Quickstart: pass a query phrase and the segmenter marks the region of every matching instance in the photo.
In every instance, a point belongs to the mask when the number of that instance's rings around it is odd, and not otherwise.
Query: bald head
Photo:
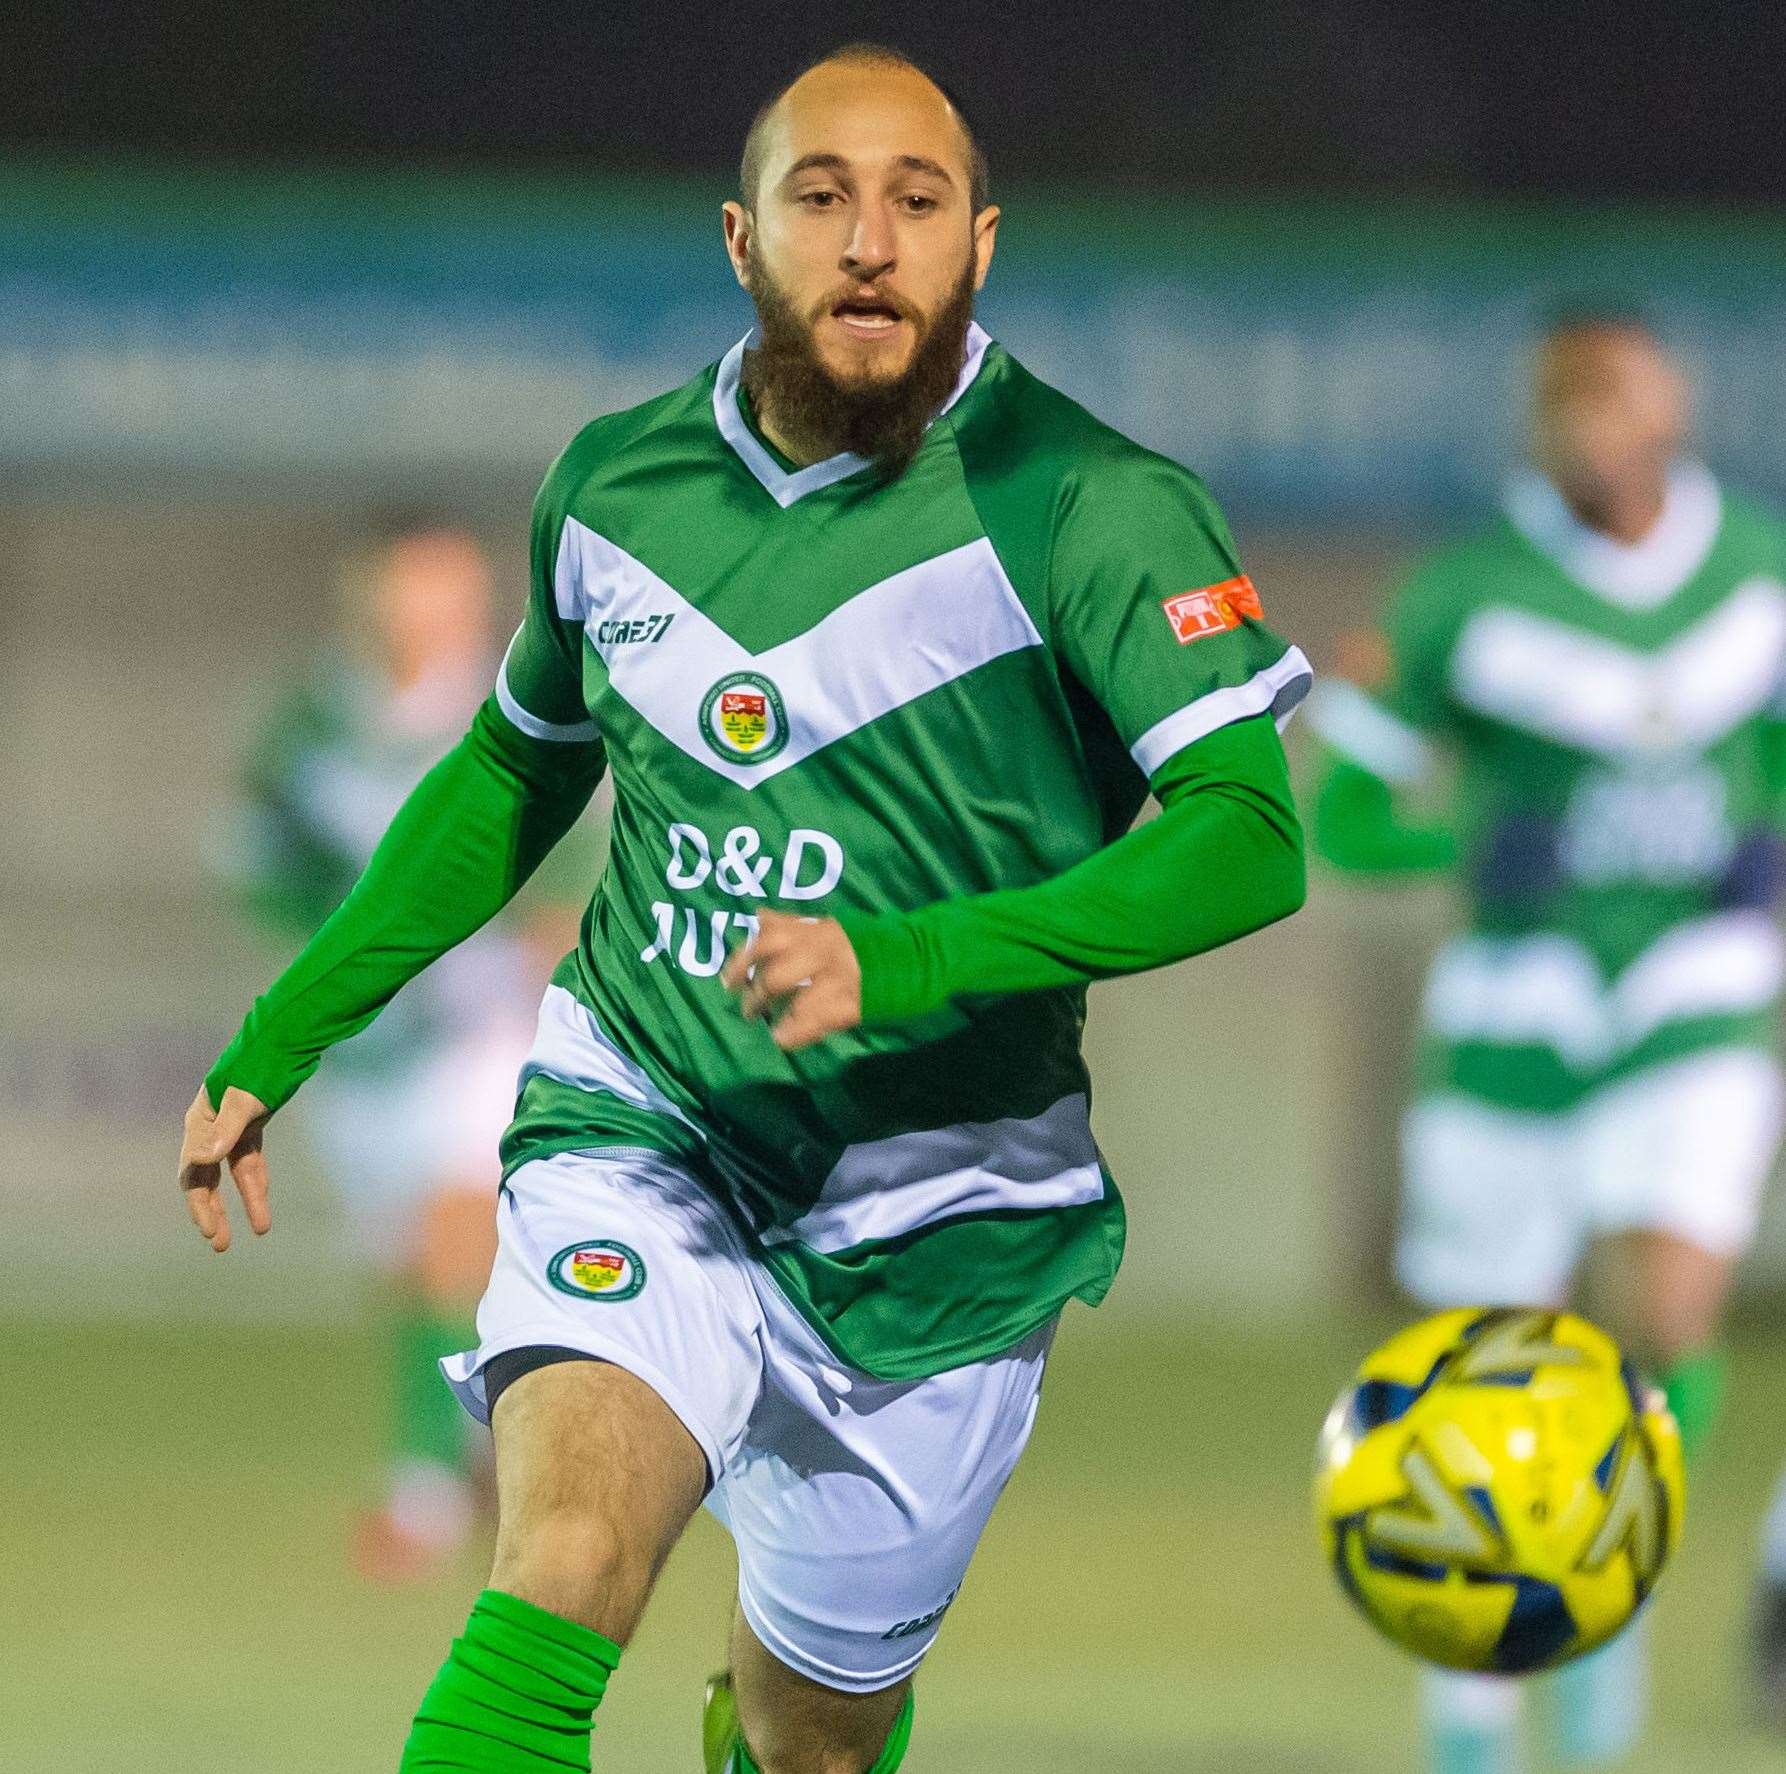
[[[873,43],[850,44],[816,61],[762,105],[747,132],[740,165],[740,195],[745,208],[756,208],[767,162],[790,134],[798,133],[806,113],[825,106],[867,103],[894,94],[920,114],[927,113],[931,133],[949,148],[944,161],[959,178],[973,215],[990,202],[987,160],[957,104],[940,83],[900,51]]]
[[[758,333],[743,365],[744,386],[771,441],[798,462],[844,451],[875,458],[889,474],[904,471],[964,366],[974,301],[992,262],[999,211],[985,199],[985,165],[958,110],[939,85],[898,52],[854,45],[811,66],[765,107],[752,127],[741,171],[744,199],[723,204],[725,246],[735,275],[757,309]]]
[[[1685,376],[1654,334],[1638,320],[1590,316],[1561,322],[1542,337],[1535,360],[1532,411],[1533,458],[1584,521],[1622,540],[1638,541],[1661,510],[1669,465],[1685,444],[1689,415],[1689,391]]]

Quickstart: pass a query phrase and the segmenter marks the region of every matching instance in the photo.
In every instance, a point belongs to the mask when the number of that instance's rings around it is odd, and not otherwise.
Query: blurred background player
[[[354,1552],[360,1570],[389,1582],[428,1574],[472,1528],[487,1449],[438,1379],[437,1359],[465,1346],[495,1252],[496,1144],[512,1113],[519,1064],[531,1038],[534,1004],[555,959],[575,938],[575,913],[540,899],[525,918],[488,927],[400,993],[382,1019],[329,1056],[300,1110],[307,1142],[341,1197],[356,1250],[379,1276],[391,1391],[390,1454],[382,1500],[361,1517]],[[478,708],[495,662],[492,569],[477,539],[454,522],[416,513],[388,518],[341,564],[339,635],[274,710],[249,759],[238,841],[222,847],[250,907],[288,948],[308,939],[354,883],[397,807]]]
[[[1775,1731],[1786,1735],[1786,1470],[1782,1471],[1763,1527],[1755,1607],[1755,1661],[1760,1718]]]
[[[1643,322],[1620,313],[1583,312],[1558,319],[1540,340],[1534,364],[1530,465],[1510,481],[1496,522],[1421,564],[1391,604],[1382,642],[1354,642],[1350,676],[1319,698],[1313,725],[1330,752],[1316,807],[1317,847],[1332,866],[1364,875],[1458,874],[1466,926],[1442,947],[1428,975],[1416,1096],[1403,1125],[1404,1198],[1397,1262],[1401,1283],[1427,1305],[1588,1300],[1666,1390],[1689,1449],[1703,1438],[1720,1393],[1719,1325],[1735,1262],[1750,1241],[1782,1126],[1782,1084],[1774,1037],[1784,958],[1775,919],[1786,748],[1779,693],[1786,656],[1786,531],[1685,455],[1689,394],[1682,371]],[[1634,1746],[1643,1716],[1641,1626],[1556,1679],[1556,1750],[1566,1765],[1608,1765]],[[1439,1774],[1501,1774],[1518,1766],[1519,1687],[1497,1677],[1427,1676],[1430,1763]],[[1443,753],[1454,769],[1454,819],[1437,818],[1411,800]]]

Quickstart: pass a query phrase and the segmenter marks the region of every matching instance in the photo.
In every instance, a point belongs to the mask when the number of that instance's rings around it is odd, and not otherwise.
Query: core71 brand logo
[[[1263,611],[1258,595],[1249,578],[1242,575],[1213,585],[1184,592],[1163,601],[1162,607],[1180,644],[1187,644],[1210,635],[1233,630],[1244,619],[1263,620]]]
[[[612,619],[602,622],[596,630],[597,645],[613,645],[645,642],[654,643],[662,640],[674,618],[674,612],[631,619]]]

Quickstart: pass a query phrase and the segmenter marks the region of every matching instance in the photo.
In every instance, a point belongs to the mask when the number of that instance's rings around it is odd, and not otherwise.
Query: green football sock
[[[1717,1415],[1724,1389],[1727,1362],[1722,1350],[1707,1350],[1677,1359],[1657,1374],[1669,1406],[1680,1427],[1684,1455],[1691,1457],[1702,1445]]]
[[[408,1295],[396,1304],[391,1327],[391,1351],[394,1361],[393,1457],[400,1462],[427,1462],[460,1471],[466,1463],[467,1418],[439,1372],[438,1360],[477,1345],[476,1331],[469,1319],[441,1313]]]
[[[587,1774],[592,1716],[621,1657],[621,1648],[593,1631],[504,1592],[486,1589],[480,1596],[415,1716],[398,1774],[545,1774],[554,1769]]]
[[[891,1774],[900,1767],[910,1740],[914,1711],[914,1696],[909,1691],[880,1754],[865,1774]],[[726,1774],[762,1774],[741,1737],[733,1745],[731,1764]]]

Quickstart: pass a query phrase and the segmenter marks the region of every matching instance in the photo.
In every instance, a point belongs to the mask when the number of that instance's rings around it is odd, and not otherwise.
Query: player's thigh
[[[497,1446],[503,1571],[525,1568],[535,1580],[581,1595],[604,1570],[623,1595],[642,1605],[641,1584],[666,1548],[657,1528],[682,1521],[739,1448],[762,1383],[760,1311],[735,1234],[692,1177],[658,1155],[583,1153],[547,1158],[518,1168],[501,1193],[497,1258],[478,1315],[479,1347],[442,1363],[449,1382],[473,1416],[492,1422]],[[507,1356],[525,1358],[525,1370],[492,1400],[492,1364]],[[666,1485],[661,1506],[642,1507],[633,1487],[656,1481]],[[629,1521],[642,1524],[631,1549],[618,1553],[616,1537]]]
[[[1719,1048],[1644,1070],[1598,1092],[1583,1117],[1591,1222],[1598,1236],[1656,1232],[1730,1262],[1744,1253],[1754,1236],[1761,1200],[1780,1143],[1786,1096],[1775,1057],[1754,1047]]]
[[[763,1397],[751,1419],[742,1448],[708,1503],[731,1531],[739,1554],[739,1607],[757,1641],[788,1670],[820,1686],[862,1696],[887,1691],[913,1673],[941,1630],[990,1514],[1029,1437],[1054,1326],[1045,1325],[1000,1356],[915,1382],[886,1382],[840,1367],[772,1290],[765,1296],[766,1366]]]
[[[497,1356],[538,1348],[569,1350],[623,1368],[651,1388],[694,1436],[715,1479],[740,1445],[762,1383],[761,1312],[739,1241],[720,1208],[680,1166],[657,1153],[565,1153],[523,1165],[512,1174],[499,1195],[497,1257],[477,1313],[478,1347],[442,1363],[448,1381],[474,1418],[490,1420],[487,1370]]]
[[[1596,1240],[1596,1305],[1612,1330],[1652,1360],[1666,1361],[1704,1346],[1716,1337],[1736,1263],[1753,1239],[1765,1185],[1778,1148],[1786,1097],[1775,1058],[1757,1048],[1720,1048],[1640,1072],[1599,1093],[1588,1114],[1590,1205]]]
[[[706,1461],[696,1439],[651,1387],[629,1372],[608,1362],[580,1359],[544,1365],[522,1375],[502,1393],[491,1419],[495,1440],[499,1520],[491,1586],[583,1624],[624,1645],[630,1639],[665,1559],[699,1504],[706,1485]]]
[[[487,1285],[497,1248],[496,1208],[498,1191],[490,1181],[447,1180],[431,1188],[418,1205],[413,1277],[424,1298],[442,1310],[473,1308]]]
[[[1574,1117],[1508,1110],[1456,1092],[1425,1097],[1409,1108],[1402,1129],[1403,1195],[1397,1254],[1398,1278],[1415,1298],[1431,1306],[1558,1303],[1566,1294],[1580,1253],[1584,1227]]]
[[[910,1676],[874,1692],[843,1691],[818,1682],[790,1668],[762,1644],[740,1611],[734,1617],[728,1661],[742,1730],[754,1762],[768,1774],[827,1774],[840,1767],[859,1774],[879,1758],[911,1688]]]

